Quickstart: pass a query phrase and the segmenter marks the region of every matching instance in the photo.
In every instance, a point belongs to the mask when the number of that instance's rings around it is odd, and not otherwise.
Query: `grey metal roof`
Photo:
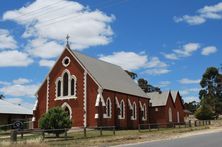
[[[156,92],[146,93],[149,98],[150,98],[150,102],[153,104],[151,105],[155,107],[158,106],[165,106],[167,104],[167,100],[170,92],[169,91],[165,91],[160,93],[158,92]]]
[[[32,110],[27,109],[17,105],[11,103],[4,100],[1,100],[0,98],[0,114],[23,114],[30,115],[34,114],[32,112]]]
[[[178,91],[171,91],[171,93],[174,103],[176,100],[176,98]]]
[[[119,66],[106,62],[84,55],[76,51],[72,51],[74,55],[75,56],[76,56],[83,65],[94,78],[103,89],[105,89],[119,92],[137,96],[147,98],[147,96],[143,90],[137,85],[123,69]]]

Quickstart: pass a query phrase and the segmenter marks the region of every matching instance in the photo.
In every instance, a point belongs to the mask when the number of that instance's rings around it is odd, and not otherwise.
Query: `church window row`
[[[112,104],[110,98],[108,97],[106,101],[106,118],[111,118],[112,116]],[[125,119],[125,104],[124,100],[121,100],[119,104],[119,119]],[[135,102],[133,102],[132,109],[132,117],[131,115],[132,120],[136,120],[137,118],[137,106]],[[143,108],[141,108],[142,114],[142,120],[146,120],[147,118],[147,112],[146,103],[145,105],[144,103]]]

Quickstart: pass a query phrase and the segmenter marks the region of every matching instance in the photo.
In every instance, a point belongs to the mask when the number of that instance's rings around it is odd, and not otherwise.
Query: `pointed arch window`
[[[57,85],[57,97],[60,97],[61,95],[61,80],[58,80]]]
[[[123,99],[120,103],[120,112],[119,119],[124,119],[125,117],[125,105]]]
[[[68,96],[69,88],[69,76],[67,72],[65,72],[63,76],[63,96]]]
[[[106,103],[106,114],[107,118],[111,118],[112,108],[111,102],[110,98],[107,98]]]
[[[143,107],[143,115],[142,120],[147,120],[147,111],[146,104],[144,104]]]
[[[71,75],[69,71],[67,69],[63,72],[62,76],[57,78],[56,83],[56,100],[63,99],[69,99],[76,98],[76,93],[77,89],[76,91],[77,78],[73,75]]]
[[[133,120],[136,120],[137,109],[136,108],[136,103],[134,101],[133,105],[132,116]]]

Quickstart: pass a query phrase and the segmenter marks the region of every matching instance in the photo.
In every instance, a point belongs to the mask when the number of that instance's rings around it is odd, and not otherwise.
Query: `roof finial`
[[[69,43],[69,38],[70,38],[69,34],[67,34],[66,39],[67,43],[66,41],[66,45],[69,49],[70,48]]]

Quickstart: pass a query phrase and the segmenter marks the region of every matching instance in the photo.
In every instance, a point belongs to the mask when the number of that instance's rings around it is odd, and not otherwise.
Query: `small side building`
[[[31,121],[31,120],[33,116],[32,110],[27,109],[21,106],[13,104],[5,100],[0,99],[0,125],[12,124],[14,122],[19,120],[20,121]]]
[[[175,105],[171,94],[170,91],[166,91],[162,92],[155,92],[147,93],[147,94],[150,99],[150,104],[151,102],[150,109],[150,123],[167,124],[174,122],[176,122],[176,114]]]
[[[177,121],[175,122],[180,123],[184,123],[185,113],[184,111],[185,107],[184,107],[182,98],[179,92],[180,91],[171,91],[171,94],[173,98],[175,104],[176,114]]]

